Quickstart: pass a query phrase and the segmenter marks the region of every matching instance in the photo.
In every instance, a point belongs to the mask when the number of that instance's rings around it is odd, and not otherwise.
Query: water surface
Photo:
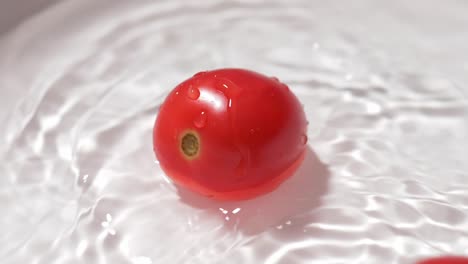
[[[180,263],[409,263],[422,256],[444,254],[468,254],[468,99],[468,16],[468,4],[462,1],[317,1],[230,1],[210,0],[192,4],[187,1],[103,1],[64,1],[32,18],[0,40],[1,129],[0,134],[0,245],[0,263],[131,263],[135,264]],[[178,194],[167,181],[154,158],[151,141],[152,125],[164,96],[178,83],[198,71],[221,67],[245,67],[277,77],[290,86],[304,104],[309,122],[309,148],[304,166],[275,192],[251,201],[219,203],[185,192]]]

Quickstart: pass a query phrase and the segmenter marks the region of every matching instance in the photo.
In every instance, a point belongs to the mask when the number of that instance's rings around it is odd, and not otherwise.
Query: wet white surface
[[[183,1],[65,1],[32,18],[0,40],[0,108],[0,210],[0,257],[1,263],[139,263],[410,263],[423,256],[446,254],[468,254],[468,99],[468,4],[463,1],[299,1],[227,1],[211,0],[196,4]],[[309,151],[304,166],[275,192],[251,201],[223,203],[216,202],[188,193],[178,194],[165,180],[152,154],[151,133],[158,107],[169,90],[195,72],[222,67],[244,67],[277,77],[289,85],[304,104],[309,121]]]

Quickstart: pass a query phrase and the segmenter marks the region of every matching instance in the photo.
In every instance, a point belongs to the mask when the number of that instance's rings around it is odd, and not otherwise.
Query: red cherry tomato
[[[155,153],[161,167],[174,182],[196,192],[219,199],[230,200],[245,199],[269,192],[276,188],[279,184],[292,175],[301,162],[305,152],[307,138],[306,133],[307,123],[303,107],[290,89],[275,78],[271,78],[252,71],[240,69],[221,69],[197,74],[177,86],[167,97],[161,107],[155,125],[153,139]]]
[[[448,256],[444,256],[446,257],[439,257],[428,259],[417,263],[420,264],[468,264],[468,258],[466,257]]]

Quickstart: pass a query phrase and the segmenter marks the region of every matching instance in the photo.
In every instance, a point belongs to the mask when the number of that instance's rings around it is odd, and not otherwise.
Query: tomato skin
[[[307,123],[303,107],[288,87],[277,80],[252,71],[240,69],[220,69],[197,74],[175,87],[162,105],[154,126],[153,137],[154,151],[161,167],[174,182],[204,195],[226,200],[248,199],[271,191],[293,174],[302,161],[305,152]]]
[[[467,257],[451,256],[444,256],[440,257],[437,257],[421,261],[422,262],[418,262],[418,264],[468,264],[468,259]]]

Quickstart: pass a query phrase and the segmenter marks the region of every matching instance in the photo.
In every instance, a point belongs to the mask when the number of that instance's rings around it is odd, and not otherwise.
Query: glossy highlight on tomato
[[[198,73],[175,87],[162,104],[154,126],[153,137],[154,151],[162,169],[175,183],[198,193],[218,199],[229,200],[247,199],[270,192],[292,175],[302,162],[305,152],[307,140],[306,132],[308,123],[302,106],[295,95],[290,91],[288,87],[277,79],[244,69],[220,69]]]
[[[468,264],[468,257],[454,256],[440,256],[442,257],[437,257],[429,259],[427,259],[417,263],[418,264]]]

